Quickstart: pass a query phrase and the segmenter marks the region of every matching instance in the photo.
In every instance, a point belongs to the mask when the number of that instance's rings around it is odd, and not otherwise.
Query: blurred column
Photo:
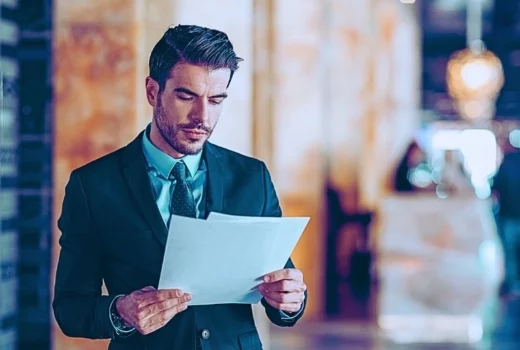
[[[271,171],[285,216],[312,216],[311,220],[293,255],[294,262],[304,273],[310,296],[307,306],[306,317],[311,318],[319,314],[322,307],[323,266],[322,261],[323,234],[322,207],[324,168],[325,163],[324,144],[326,136],[323,132],[324,121],[328,117],[324,112],[325,91],[323,87],[324,83],[324,58],[326,54],[324,26],[324,5],[322,1],[278,0],[271,2],[271,27],[265,36],[267,54],[258,54],[257,60],[268,60],[263,69],[256,72],[258,78],[256,88],[261,95],[256,96],[266,102],[264,112],[257,110],[258,123],[265,118],[263,138],[258,138],[257,148],[266,147],[264,153],[270,153]]]
[[[0,99],[0,349],[11,350],[17,349],[17,299],[18,279],[17,275],[18,255],[18,232],[16,224],[18,220],[17,168],[18,126],[18,89],[19,67],[17,59],[17,49],[19,33],[16,21],[17,1],[2,1],[0,7],[1,16],[0,21],[0,73],[2,89]]]
[[[416,134],[420,124],[421,70],[421,32],[418,21],[418,4],[405,4],[392,0],[373,0],[366,3],[371,5],[372,15],[370,34],[370,45],[372,52],[368,60],[370,69],[369,79],[366,86],[366,92],[370,92],[369,105],[365,115],[366,121],[363,134],[365,146],[360,159],[358,184],[360,191],[360,206],[370,210],[377,209],[381,199],[388,194],[390,182],[395,168],[408,144]]]
[[[331,96],[326,120],[330,158],[330,174],[333,184],[345,193],[358,192],[360,200],[350,204],[346,197],[345,206],[374,208],[387,187],[389,176],[402,151],[418,126],[420,89],[420,38],[415,5],[406,5],[394,0],[345,1],[329,0],[330,6],[329,26],[330,40],[330,51],[328,90]]]
[[[60,213],[66,183],[72,170],[92,160],[127,144],[141,131],[141,111],[138,107],[143,105],[145,96],[141,62],[144,49],[142,11],[144,0],[55,0],[54,5],[54,92],[55,96],[54,121],[54,221],[53,268],[51,274],[51,285],[54,284],[55,270],[59,249],[58,240],[60,233],[55,224]],[[92,341],[65,337],[56,325],[54,325],[54,349],[66,350],[75,349],[107,349],[106,341]]]

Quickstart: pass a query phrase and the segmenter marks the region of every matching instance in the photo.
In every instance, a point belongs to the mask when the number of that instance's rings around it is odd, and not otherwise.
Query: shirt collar
[[[186,165],[191,176],[193,176],[199,168],[201,162],[202,152],[200,152],[194,155],[187,155],[178,159],[173,158],[156,147],[149,138],[150,124],[143,134],[142,146],[145,157],[149,165],[154,168],[167,180],[173,168],[178,161],[183,160]]]

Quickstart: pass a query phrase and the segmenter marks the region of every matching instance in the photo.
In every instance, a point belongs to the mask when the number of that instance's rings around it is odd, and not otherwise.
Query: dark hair
[[[234,73],[238,68],[238,63],[244,60],[236,56],[233,47],[227,35],[221,31],[193,25],[178,25],[168,29],[152,50],[149,61],[150,77],[158,82],[162,91],[166,82],[170,76],[170,72],[177,63],[184,62],[196,65],[205,66],[214,69],[227,68],[231,70],[230,78],[228,84],[229,85]]]

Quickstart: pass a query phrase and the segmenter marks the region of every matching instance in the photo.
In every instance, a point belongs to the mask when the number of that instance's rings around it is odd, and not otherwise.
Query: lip
[[[183,129],[183,132],[188,136],[192,138],[201,138],[208,134],[206,132],[190,129]]]

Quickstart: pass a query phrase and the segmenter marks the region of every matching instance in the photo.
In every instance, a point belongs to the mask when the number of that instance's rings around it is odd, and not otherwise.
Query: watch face
[[[114,326],[117,330],[128,331],[133,329],[133,327],[129,326],[126,325],[124,321],[117,313],[113,311],[111,314]]]
[[[120,328],[125,325],[121,317],[119,316],[115,310],[112,310],[111,315],[113,323],[116,328]]]

